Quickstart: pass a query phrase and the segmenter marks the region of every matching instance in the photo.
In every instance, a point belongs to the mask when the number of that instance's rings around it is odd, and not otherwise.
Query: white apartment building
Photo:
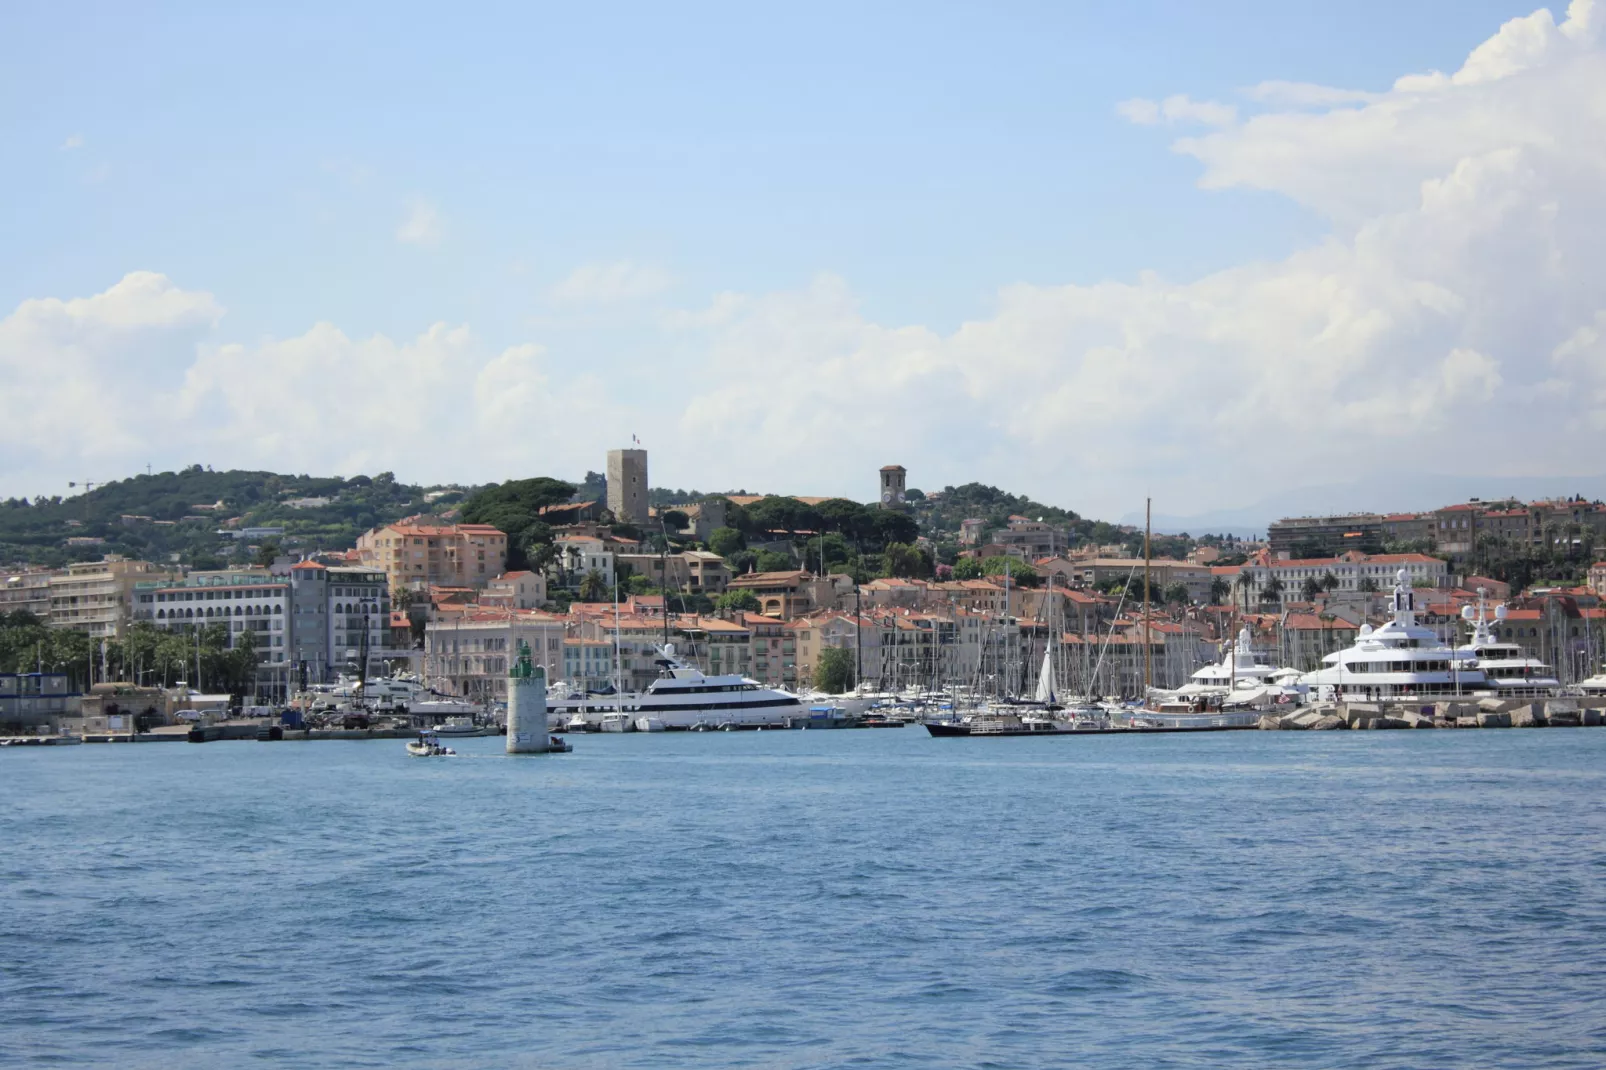
[[[287,700],[294,681],[290,663],[291,643],[290,584],[264,570],[226,571],[194,571],[182,581],[155,581],[138,584],[133,595],[133,618],[165,631],[184,630],[220,625],[228,629],[230,649],[249,641],[258,653],[258,691],[260,696],[279,701]]]
[[[569,586],[577,586],[591,570],[599,572],[610,587],[615,583],[615,556],[602,539],[584,536],[560,536],[555,541],[558,550],[560,566],[566,575]]]
[[[1440,587],[1444,585],[1448,576],[1448,563],[1440,559],[1420,554],[1384,554],[1372,555],[1353,552],[1332,558],[1300,559],[1263,561],[1243,566],[1243,575],[1251,577],[1254,591],[1264,591],[1274,577],[1283,583],[1282,600],[1298,599],[1305,580],[1314,579],[1319,583],[1330,573],[1339,582],[1336,591],[1349,592],[1359,591],[1364,581],[1369,580],[1377,591],[1388,591],[1394,586],[1398,572],[1404,569],[1412,586]]]

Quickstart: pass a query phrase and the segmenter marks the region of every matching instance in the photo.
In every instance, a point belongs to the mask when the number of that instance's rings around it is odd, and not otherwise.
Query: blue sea
[[[500,739],[465,740],[456,759],[414,760],[399,741],[105,745],[0,751],[0,1064],[141,1067],[1602,1067],[1606,1055],[1606,730],[1275,733],[939,741],[909,730],[576,737],[572,755],[506,757]]]

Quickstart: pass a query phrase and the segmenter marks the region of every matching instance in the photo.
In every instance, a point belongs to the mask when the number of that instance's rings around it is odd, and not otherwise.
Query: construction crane
[[[81,485],[84,489],[85,494],[91,492],[98,485],[102,485],[101,483],[86,481],[81,483],[77,482],[69,481],[68,488],[75,488]]]

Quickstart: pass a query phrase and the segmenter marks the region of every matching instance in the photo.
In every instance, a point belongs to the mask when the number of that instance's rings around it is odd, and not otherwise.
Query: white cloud
[[[1161,123],[1188,123],[1212,126],[1229,126],[1236,121],[1237,113],[1234,106],[1208,101],[1195,101],[1185,95],[1174,95],[1157,102],[1142,98],[1135,98],[1116,104],[1116,112],[1137,125],[1155,125]]]
[[[584,265],[577,268],[550,290],[550,299],[563,304],[608,304],[636,300],[658,294],[667,288],[671,281],[667,273],[655,267],[623,260],[614,262]]]
[[[433,203],[422,197],[414,196],[407,201],[405,216],[396,231],[396,240],[402,243],[428,247],[438,245],[443,235],[443,225],[437,208]]]
[[[1410,210],[1425,183],[1445,178],[1463,162],[1503,150],[1520,150],[1555,181],[1576,170],[1597,171],[1606,161],[1606,102],[1600,89],[1606,78],[1606,54],[1600,46],[1599,12],[1591,2],[1576,0],[1561,26],[1545,10],[1509,22],[1473,52],[1455,74],[1408,75],[1364,104],[1314,111],[1272,111],[1249,118],[1237,128],[1178,140],[1176,150],[1197,158],[1206,168],[1200,181],[1205,188],[1249,187],[1282,193],[1350,230],[1382,215]]]
[[[0,393],[0,495],[61,491],[66,481],[123,477],[151,462],[162,468],[193,463],[315,472],[396,471],[418,478],[504,478],[537,468],[562,473],[584,471],[606,447],[607,403],[600,382],[586,374],[552,375],[541,347],[525,344],[498,352],[486,348],[466,326],[435,324],[413,339],[353,338],[330,323],[317,323],[301,335],[246,344],[214,341],[224,310],[209,293],[183,290],[162,275],[136,271],[92,298],[27,300],[0,322],[0,373],[8,387]]]
[[[723,294],[659,317],[650,366],[621,377],[588,377],[557,343],[485,346],[466,327],[438,325],[410,340],[351,337],[324,323],[297,337],[238,346],[209,340],[221,311],[210,296],[179,290],[160,276],[133,275],[93,299],[27,302],[0,324],[0,370],[25,389],[0,399],[0,481],[27,459],[75,479],[135,470],[150,442],[188,459],[320,471],[391,468],[414,479],[581,473],[632,430],[655,442],[654,471],[673,483],[868,496],[879,464],[905,463],[917,487],[981,478],[1104,517],[1131,511],[1146,493],[1174,514],[1247,504],[1281,489],[1423,471],[1518,475],[1599,469],[1606,428],[1606,176],[1606,60],[1593,8],[1576,2],[1561,24],[1537,15],[1502,28],[1453,75],[1403,79],[1378,95],[1280,88],[1259,95],[1268,111],[1178,145],[1201,162],[1205,186],[1274,190],[1331,218],[1332,234],[1281,259],[1251,262],[1188,281],[1142,276],[1092,285],[1012,285],[1000,291],[995,310],[952,331],[878,323],[863,313],[848,282],[823,274],[798,291]],[[582,268],[560,286],[562,301],[620,300],[656,292],[664,277],[628,263]],[[651,389],[663,368],[673,369],[673,389]]]
[[[34,493],[69,480],[99,479],[130,470],[145,444],[158,429],[160,383],[172,387],[193,354],[193,346],[222,316],[223,310],[209,293],[180,290],[161,274],[134,271],[101,294],[68,300],[49,298],[24,301],[0,323],[0,423],[0,471],[9,472],[11,480],[46,481],[18,486],[17,493]]]
[[[1344,89],[1309,83],[1282,81],[1265,81],[1246,90],[1245,94],[1252,99],[1262,103],[1290,107],[1331,106],[1345,104],[1370,102],[1380,98],[1380,94],[1366,91]]]
[[[84,139],[81,135],[75,134],[67,137],[59,147],[60,151],[71,151],[82,147],[85,143]]]

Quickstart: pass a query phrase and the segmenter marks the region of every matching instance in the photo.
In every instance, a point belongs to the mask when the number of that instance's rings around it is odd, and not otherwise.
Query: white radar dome
[[[1508,610],[1506,605],[1503,604],[1495,608],[1495,616],[1497,620],[1505,620],[1508,614]]]

